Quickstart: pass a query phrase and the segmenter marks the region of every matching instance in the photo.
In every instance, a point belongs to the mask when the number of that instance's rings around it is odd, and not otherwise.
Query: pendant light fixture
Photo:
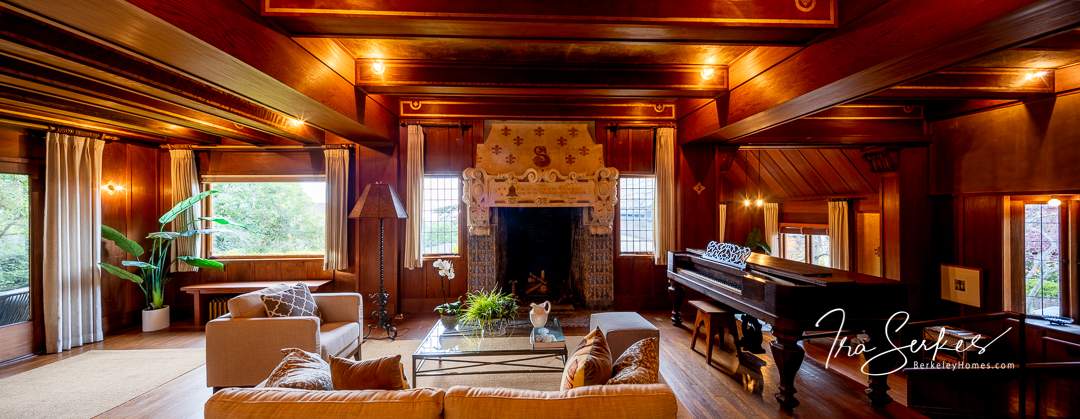
[[[753,189],[756,189],[755,199],[750,199],[750,193],[751,187],[747,184],[747,190],[744,196],[742,203],[744,207],[748,208],[752,206],[760,208],[764,206],[765,200],[761,192],[761,169],[762,171],[760,150],[756,150],[757,168],[757,178],[755,182],[750,175],[747,176],[748,182],[754,182]]]

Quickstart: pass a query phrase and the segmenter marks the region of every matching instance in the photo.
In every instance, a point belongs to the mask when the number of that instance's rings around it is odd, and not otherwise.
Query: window
[[[783,226],[781,230],[781,254],[783,258],[796,261],[803,262],[825,267],[829,267],[831,262],[830,255],[830,243],[826,227],[811,226],[805,227]]]
[[[323,255],[325,246],[325,182],[231,182],[211,184],[211,188],[221,192],[209,198],[212,216],[223,217],[240,224],[243,228],[225,228],[226,232],[212,235],[210,253],[214,256],[250,256]]]
[[[460,195],[460,182],[458,177],[450,176],[425,176],[423,188],[423,210],[421,232],[421,254],[426,255],[436,255],[455,254],[459,253],[459,209],[461,204]]]
[[[29,176],[25,175],[0,173],[0,326],[28,321],[30,320],[29,280],[30,276],[30,211]]]
[[[649,176],[627,176],[619,179],[619,199],[620,211],[619,215],[620,253],[653,253],[655,248],[654,241],[654,223],[656,187],[655,177]]]
[[[1061,216],[1060,207],[1043,204],[1024,204],[1024,264],[1025,306],[1027,314],[1057,316],[1061,314],[1061,296],[1060,291],[1061,279],[1060,258],[1061,254],[1060,225]]]

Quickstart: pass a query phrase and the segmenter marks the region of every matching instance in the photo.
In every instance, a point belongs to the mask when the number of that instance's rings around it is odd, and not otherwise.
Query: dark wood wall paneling
[[[459,175],[463,169],[474,166],[475,145],[483,142],[484,118],[476,117],[463,119],[428,118],[423,121],[466,124],[470,128],[425,126],[425,173]],[[654,129],[624,127],[613,131],[607,127],[619,124],[618,120],[601,118],[588,115],[580,118],[595,122],[594,140],[605,145],[605,160],[607,165],[615,167],[623,174],[654,174]],[[615,252],[615,306],[619,309],[634,309],[644,307],[659,307],[665,304],[664,291],[664,268],[653,263],[652,257],[619,255],[616,241]],[[401,270],[400,293],[402,312],[427,312],[442,301],[439,278],[428,262],[421,270]],[[448,287],[451,301],[467,292],[466,238],[464,213],[460,218],[462,229],[460,235],[461,251],[459,255],[444,257],[455,265],[456,277]],[[407,151],[407,130],[403,127],[400,131],[401,144],[399,148],[402,158]],[[401,160],[399,181],[404,182],[404,160]],[[491,107],[486,112],[505,112],[506,108]],[[528,104],[511,108],[530,112]],[[571,112],[562,115],[562,119],[572,119],[576,115]],[[618,230],[617,219],[614,230]]]
[[[1003,305],[1003,284],[1013,276],[1003,270],[1002,255],[1005,242],[1003,223],[1008,210],[1004,196],[1045,196],[1051,194],[1070,194],[1080,192],[1080,168],[1075,164],[1080,158],[1080,148],[1076,147],[1076,132],[1080,132],[1080,94],[1064,94],[1054,97],[1043,97],[1003,107],[934,122],[930,124],[933,140],[930,150],[931,166],[931,184],[934,188],[935,242],[938,247],[936,263],[948,263],[977,268],[983,272],[982,307],[978,309],[942,301],[941,309],[945,314],[999,311]]]

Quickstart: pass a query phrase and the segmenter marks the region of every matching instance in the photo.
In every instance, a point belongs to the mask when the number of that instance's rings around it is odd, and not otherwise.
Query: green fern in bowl
[[[467,293],[465,303],[466,307],[459,316],[464,323],[478,326],[483,329],[489,329],[499,320],[511,320],[515,317],[518,306],[516,297],[509,293],[504,293],[496,289],[489,291],[483,290]]]

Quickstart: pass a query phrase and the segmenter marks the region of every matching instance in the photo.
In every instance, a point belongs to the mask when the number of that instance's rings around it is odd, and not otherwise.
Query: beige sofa
[[[205,404],[204,411],[206,419],[265,418],[408,418],[412,419],[437,418],[455,419],[466,418],[482,419],[583,418],[675,418],[678,410],[676,397],[665,383],[644,385],[615,385],[589,386],[562,392],[455,386],[447,390],[425,388],[395,391],[376,390],[360,391],[315,391],[274,388],[240,389],[226,389],[213,395]]]
[[[325,358],[331,355],[342,357],[354,356],[359,359],[362,340],[362,295],[355,293],[329,293],[313,294],[323,318],[314,317],[266,317],[265,310],[258,291],[231,298],[228,303],[229,314],[213,320],[206,325],[206,354],[207,386],[216,388],[253,386],[264,380],[283,357],[280,349],[293,347],[321,354]]]

